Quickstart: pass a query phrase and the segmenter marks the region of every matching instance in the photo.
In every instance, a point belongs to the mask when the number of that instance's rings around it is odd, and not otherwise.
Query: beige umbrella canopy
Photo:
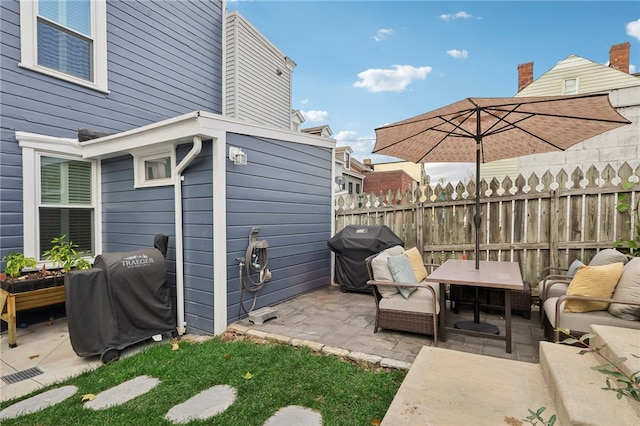
[[[468,98],[421,115],[375,129],[376,141],[373,153],[391,156],[416,163],[433,162],[476,162],[476,180],[480,175],[480,164],[502,159],[566,149],[589,138],[630,123],[613,108],[607,93],[599,94],[510,98]],[[476,229],[475,253],[476,269],[479,269],[479,227],[481,219],[479,205],[480,185],[476,184],[476,212],[474,218]]]

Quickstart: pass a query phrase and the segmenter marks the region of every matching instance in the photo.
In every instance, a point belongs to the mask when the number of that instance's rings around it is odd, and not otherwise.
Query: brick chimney
[[[518,93],[533,82],[533,61],[528,63],[520,64],[518,66]]]
[[[630,44],[629,42],[620,44],[614,45],[610,48],[610,67],[619,70],[628,74],[629,72],[629,66]]]

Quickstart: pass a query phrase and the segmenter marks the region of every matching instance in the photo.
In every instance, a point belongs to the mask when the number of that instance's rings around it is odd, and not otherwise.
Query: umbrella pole
[[[477,136],[476,143],[476,187],[475,210],[474,218],[475,230],[475,269],[479,269],[479,247],[480,227],[481,223],[480,200],[480,165],[481,159],[480,154],[481,140],[481,136]],[[479,124],[479,117],[478,119],[478,126]]]
[[[478,111],[477,122],[476,149],[476,192],[474,220],[475,228],[475,269],[479,270],[479,243],[481,219],[480,204],[480,183],[481,143],[482,139],[480,125],[479,109]],[[475,285],[475,298],[473,307],[474,313],[474,317],[473,321],[460,321],[454,324],[454,328],[484,333],[499,334],[499,328],[493,325],[485,322],[480,323],[480,316],[479,287]]]
[[[475,231],[475,269],[479,270],[479,244],[481,220],[480,203],[480,172],[481,154],[480,150],[481,144],[481,137],[477,135],[476,144],[476,188],[475,211],[474,217]],[[474,312],[474,324],[479,324],[479,290],[477,286],[475,289]],[[478,127],[480,122],[478,118]]]

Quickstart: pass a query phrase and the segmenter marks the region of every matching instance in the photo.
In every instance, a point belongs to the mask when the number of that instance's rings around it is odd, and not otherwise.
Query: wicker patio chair
[[[439,291],[437,284],[429,284],[424,281],[417,283],[402,283],[391,281],[375,281],[371,262],[378,254],[365,258],[369,279],[367,284],[371,286],[376,308],[376,315],[374,329],[375,334],[379,328],[430,335],[434,335],[434,344],[438,345],[438,338],[437,329],[439,309],[438,295]],[[379,286],[396,287],[418,287],[417,291],[410,296],[414,303],[410,304],[409,299],[405,300],[401,294],[397,293],[390,297],[383,297]],[[429,273],[439,266],[434,264],[424,264]],[[424,301],[418,311],[410,305],[415,305],[416,300]]]

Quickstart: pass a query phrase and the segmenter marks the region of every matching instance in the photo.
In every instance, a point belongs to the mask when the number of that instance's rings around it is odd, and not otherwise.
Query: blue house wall
[[[272,305],[307,291],[330,284],[330,252],[326,242],[331,236],[332,206],[331,165],[332,149],[234,134],[227,136],[227,145],[240,147],[247,154],[249,165],[237,166],[228,161],[227,174],[227,268],[228,319],[235,322],[244,312],[240,306],[239,273],[237,258],[244,257],[249,241],[249,233],[253,227],[260,227],[259,239],[268,241],[268,267],[272,273],[272,278],[258,292],[256,308]],[[247,310],[251,307],[254,294],[245,291],[243,297],[244,305]]]
[[[23,206],[22,154],[14,132],[29,132],[48,136],[75,139],[79,128],[117,134],[195,111],[222,113],[222,38],[223,18],[222,1],[107,1],[107,20],[109,93],[100,92],[20,67],[19,0],[0,1],[1,20],[0,65],[2,88],[0,95],[0,255],[23,250]],[[240,307],[239,274],[237,258],[245,255],[249,233],[253,227],[260,227],[259,238],[269,242],[269,267],[273,277],[258,293],[256,308],[272,305],[318,287],[330,284],[330,254],[326,242],[332,235],[332,148],[326,140],[319,144],[290,142],[299,138],[263,138],[228,132],[225,143],[243,148],[249,159],[249,165],[239,167],[226,159],[226,254],[224,264],[214,264],[214,227],[213,192],[215,175],[212,141],[204,140],[202,150],[183,172],[182,191],[182,215],[185,319],[189,333],[212,333],[221,326],[214,323],[214,285],[227,287],[226,318],[230,323],[245,315]],[[99,159],[102,239],[101,252],[121,252],[152,246],[154,233],[164,233],[170,237],[167,267],[171,285],[176,283],[176,235],[174,185],[134,188],[134,158],[123,150],[111,158]],[[215,268],[225,268],[228,281],[214,284]],[[176,148],[176,164],[180,162],[191,148],[191,143]],[[244,292],[245,307],[251,306],[253,294]]]
[[[222,1],[107,1],[107,24],[108,94],[80,86],[20,67],[20,0],[2,0],[0,4],[0,67],[2,86],[0,94],[0,256],[23,249],[22,161],[20,148],[15,138],[15,131],[31,132],[55,137],[76,138],[78,129],[87,129],[117,133],[196,110],[204,110],[216,113],[222,113],[222,38],[223,18]],[[131,242],[123,229],[119,240],[104,226],[105,250]]]

